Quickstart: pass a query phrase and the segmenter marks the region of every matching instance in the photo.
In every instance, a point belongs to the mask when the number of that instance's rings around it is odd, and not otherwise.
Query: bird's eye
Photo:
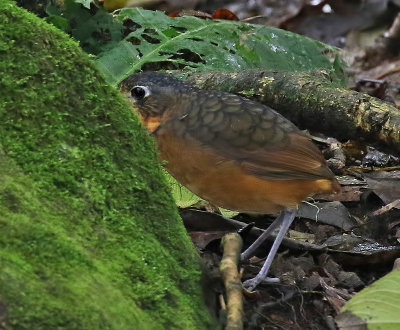
[[[150,95],[150,92],[148,88],[144,86],[134,86],[131,91],[131,95],[134,99],[138,100],[142,100],[143,99],[149,95]]]

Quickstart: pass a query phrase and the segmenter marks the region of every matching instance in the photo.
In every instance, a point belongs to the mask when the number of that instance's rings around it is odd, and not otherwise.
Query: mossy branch
[[[226,290],[227,302],[227,322],[226,329],[233,330],[243,329],[243,324],[242,315],[243,317],[242,285],[238,271],[238,263],[240,259],[240,254],[243,242],[239,234],[235,233],[229,233],[223,237],[221,244],[223,248],[223,257],[221,261],[220,268]]]
[[[348,139],[365,140],[369,142],[378,143],[387,147],[396,152],[400,151],[400,112],[395,106],[368,95],[335,86],[331,81],[329,75],[323,72],[312,73],[296,72],[278,72],[249,70],[237,73],[220,72],[204,73],[192,73],[187,75],[187,80],[201,88],[222,90],[233,93],[238,93],[267,105],[281,113],[300,127],[323,133],[344,140]]]

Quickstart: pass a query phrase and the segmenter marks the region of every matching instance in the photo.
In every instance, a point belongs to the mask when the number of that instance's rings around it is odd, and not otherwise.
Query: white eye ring
[[[145,86],[134,86],[131,90],[131,96],[136,100],[142,100],[150,95],[151,95],[151,93],[149,89]]]

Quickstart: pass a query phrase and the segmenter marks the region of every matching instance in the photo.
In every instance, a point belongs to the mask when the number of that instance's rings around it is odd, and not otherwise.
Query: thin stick
[[[242,285],[238,271],[238,263],[240,259],[240,254],[243,242],[239,234],[235,233],[229,233],[223,237],[221,244],[223,248],[223,257],[220,265],[220,269],[226,290],[227,302],[227,321],[226,330],[239,330],[243,329],[243,306]]]
[[[378,216],[383,214],[398,206],[400,203],[400,199],[397,199],[390,203],[373,212],[372,215],[374,216]]]

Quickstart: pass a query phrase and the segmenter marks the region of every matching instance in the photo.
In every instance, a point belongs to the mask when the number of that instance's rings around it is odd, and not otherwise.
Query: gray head
[[[139,111],[141,115],[148,117],[149,116],[160,116],[166,110],[176,103],[182,95],[189,93],[187,92],[198,90],[195,87],[180,80],[169,74],[154,72],[144,72],[140,73],[135,73],[128,77],[119,84],[119,88]]]

